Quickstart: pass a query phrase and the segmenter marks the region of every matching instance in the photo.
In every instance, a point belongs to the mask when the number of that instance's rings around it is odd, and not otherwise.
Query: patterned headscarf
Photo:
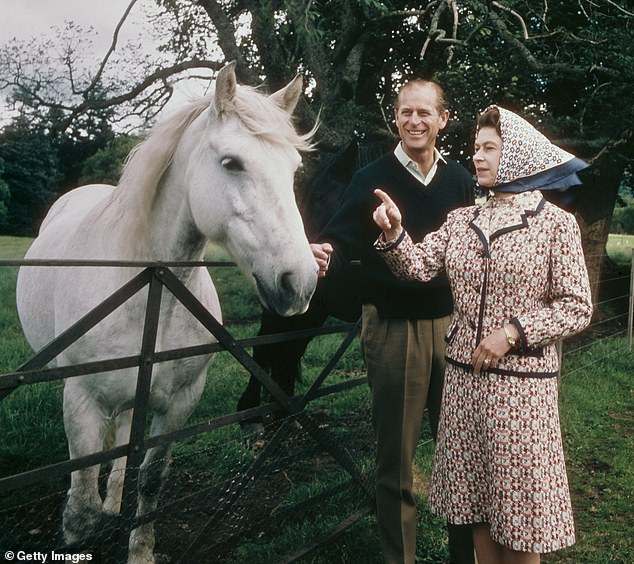
[[[488,110],[494,108],[500,112],[500,126],[502,142],[502,150],[496,179],[492,190],[517,193],[531,190],[563,190],[583,184],[576,173],[588,167],[587,163],[553,144],[542,134],[524,119],[512,112],[498,106],[489,106]]]

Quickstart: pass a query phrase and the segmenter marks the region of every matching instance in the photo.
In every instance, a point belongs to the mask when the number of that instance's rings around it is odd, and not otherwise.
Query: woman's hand
[[[504,327],[494,331],[482,340],[475,350],[471,361],[476,374],[487,370],[495,365],[499,359],[506,355],[511,348]],[[507,324],[506,329],[511,337],[517,340],[520,337],[516,327],[511,324]]]
[[[400,211],[396,205],[386,193],[377,188],[374,192],[381,200],[381,204],[373,211],[373,220],[382,231],[386,242],[396,239],[400,234],[402,230],[401,222],[402,218]]]

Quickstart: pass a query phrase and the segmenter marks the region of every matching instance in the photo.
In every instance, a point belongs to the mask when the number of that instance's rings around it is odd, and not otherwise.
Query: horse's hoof
[[[73,545],[90,540],[99,544],[100,540],[96,538],[109,534],[121,527],[121,517],[118,515],[107,514],[93,509],[72,510],[67,507],[63,515],[63,527],[64,539],[67,545]]]
[[[90,508],[74,509],[68,504],[63,513],[63,528],[64,538],[67,545],[74,545],[89,537],[97,531],[101,516],[101,512]]]

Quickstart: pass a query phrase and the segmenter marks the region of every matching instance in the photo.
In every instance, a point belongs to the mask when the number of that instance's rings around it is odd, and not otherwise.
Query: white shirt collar
[[[433,178],[437,170],[439,160],[446,164],[446,160],[434,146],[434,162],[427,175],[424,175],[418,166],[416,162],[409,157],[402,146],[402,142],[399,142],[394,150],[394,154],[399,162],[420,182],[425,186],[429,185]]]

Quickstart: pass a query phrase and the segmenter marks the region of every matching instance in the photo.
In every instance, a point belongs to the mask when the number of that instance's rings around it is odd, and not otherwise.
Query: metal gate
[[[103,561],[123,562],[127,548],[127,538],[131,530],[166,513],[172,514],[193,503],[192,496],[174,500],[145,515],[135,517],[138,473],[146,450],[261,415],[277,412],[282,414],[281,422],[247,469],[228,483],[209,485],[195,495],[202,503],[204,517],[170,562],[212,562],[211,555],[262,525],[262,520],[247,520],[240,526],[227,526],[227,516],[245,504],[244,498],[264,468],[273,464],[281,449],[289,446],[288,438],[294,435],[310,441],[346,471],[350,479],[321,492],[315,497],[277,512],[273,520],[269,514],[264,520],[282,522],[288,517],[348,488],[355,489],[366,502],[330,531],[334,535],[348,527],[357,519],[371,511],[374,497],[373,469],[362,470],[350,452],[350,446],[306,410],[313,399],[365,384],[365,377],[325,387],[325,380],[357,335],[360,322],[239,340],[233,337],[205,308],[170,269],[185,266],[226,266],[231,263],[205,262],[154,263],[146,262],[22,260],[18,261],[0,261],[0,266],[134,266],[143,269],[127,283],[11,373],[0,375],[0,401],[20,386],[130,367],[138,367],[137,388],[131,432],[128,444],[84,457],[50,465],[0,479],[0,496],[55,476],[66,475],[77,469],[104,463],[125,455],[127,461],[122,509],[120,514],[95,535],[74,546],[65,545],[59,535],[42,543],[34,540],[22,529],[16,530],[11,526],[17,519],[9,512],[0,512],[0,547],[10,541],[13,545],[34,550],[89,551],[99,554]],[[224,350],[228,352],[262,384],[274,401],[260,407],[215,418],[166,435],[146,437],[145,432],[153,365],[157,363]],[[45,368],[48,363],[118,307],[147,286],[148,290],[141,350],[137,355],[57,368]],[[341,332],[345,335],[338,349],[304,395],[289,397],[253,359],[246,349],[251,346],[328,334]],[[165,288],[216,338],[217,343],[163,351],[155,351],[161,298]],[[312,545],[298,548],[286,561],[292,561],[320,544],[317,539]]]

